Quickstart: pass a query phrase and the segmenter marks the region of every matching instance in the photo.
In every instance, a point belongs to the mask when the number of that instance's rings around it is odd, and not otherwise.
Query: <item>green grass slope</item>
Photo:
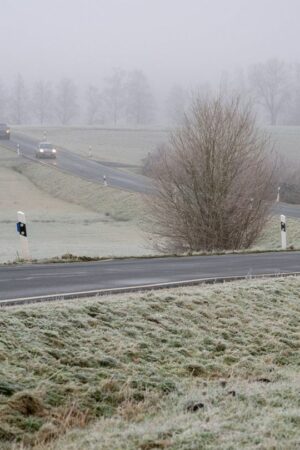
[[[300,403],[299,392],[300,338],[299,303],[300,281],[299,277],[273,280],[250,281],[206,287],[195,287],[43,305],[1,310],[0,327],[0,446],[1,450],[32,448],[43,450],[182,449],[186,450],[211,449],[295,449],[300,447]]]

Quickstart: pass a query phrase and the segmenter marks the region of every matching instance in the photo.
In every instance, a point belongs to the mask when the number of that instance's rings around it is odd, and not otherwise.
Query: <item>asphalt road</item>
[[[37,265],[9,266],[0,266],[0,304],[7,300],[33,297],[50,296],[65,296],[74,297],[82,295],[94,294],[102,290],[139,289],[143,286],[152,286],[162,284],[199,281],[207,279],[220,279],[228,277],[248,277],[260,275],[269,275],[300,272],[300,252],[288,252],[286,253],[276,253],[212,256],[206,257],[139,259],[106,261],[91,263]],[[144,177],[120,171],[81,157],[67,149],[59,149],[57,160],[53,162],[49,160],[41,160],[47,164],[56,164],[58,168],[65,171],[97,183],[103,184],[104,174],[109,185],[122,189],[138,192],[151,192],[151,181]],[[15,150],[19,144],[22,154],[36,161],[35,156],[37,141],[14,133],[6,145]],[[300,206],[277,204],[274,208],[275,214],[284,214],[288,217],[300,217]]]
[[[278,215],[282,214],[286,216],[287,217],[300,218],[300,205],[295,205],[283,203],[277,203],[273,208],[273,210],[274,214],[278,214]]]
[[[35,157],[35,151],[38,145],[38,141],[14,132],[9,141],[3,141],[3,144],[12,149],[17,150],[18,145],[23,156],[32,158],[37,162],[57,166],[59,169],[88,180],[103,185],[105,175],[107,184],[112,187],[134,192],[146,193],[151,191],[151,181],[146,177],[127,172],[103,165],[98,162],[83,157],[66,149],[58,148],[57,156],[56,160],[48,159],[37,160]]]
[[[117,188],[133,192],[148,193],[154,191],[149,178],[120,170],[80,156],[69,150],[58,147],[58,155],[56,160],[44,159],[38,161],[35,157],[35,151],[38,145],[38,141],[13,131],[10,141],[3,141],[3,144],[16,151],[18,144],[22,154],[26,157],[31,158],[38,163],[53,165],[61,170],[88,180],[103,185],[105,175],[108,186]],[[284,214],[288,217],[300,218],[300,206],[280,203],[274,206],[273,210],[276,215]]]
[[[98,291],[109,290],[119,290],[125,288],[152,286],[163,283],[189,282],[201,281],[209,278],[213,279],[227,277],[244,277],[248,278],[259,275],[273,275],[300,272],[300,252],[282,252],[276,253],[248,254],[193,257],[179,257],[147,259],[110,260],[98,262],[65,264],[6,266],[0,266],[0,305],[3,300],[45,296],[57,296],[76,297],[90,294],[95,295]]]

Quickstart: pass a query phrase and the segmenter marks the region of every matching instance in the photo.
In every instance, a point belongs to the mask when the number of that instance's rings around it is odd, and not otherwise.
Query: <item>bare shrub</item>
[[[155,169],[157,165],[163,157],[165,152],[167,151],[167,145],[163,144],[157,147],[154,151],[148,153],[146,157],[142,159],[142,174],[151,178],[155,178],[156,174],[156,169]]]
[[[270,199],[276,190],[274,184],[276,176],[275,163],[271,163],[271,154],[268,137],[257,128],[250,103],[245,105],[239,97],[226,98],[220,95],[215,98],[204,98],[196,97],[182,127],[173,133],[167,146],[152,158],[149,170],[155,179],[156,191],[147,201],[151,214],[151,232],[156,234],[155,247],[165,251],[192,251],[248,248],[258,237],[268,217],[271,205]]]

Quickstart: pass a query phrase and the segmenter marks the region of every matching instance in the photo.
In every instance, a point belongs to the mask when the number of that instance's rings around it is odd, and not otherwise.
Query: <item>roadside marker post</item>
[[[31,260],[29,249],[28,239],[27,234],[26,220],[24,212],[20,211],[17,212],[17,217],[18,221],[16,225],[17,225],[17,232],[19,233],[20,237],[21,254],[21,258],[25,260]]]
[[[277,190],[277,195],[276,202],[280,202],[280,185]]]
[[[286,219],[285,215],[281,215],[280,217],[281,227],[281,239],[282,249],[285,250],[286,250],[287,246],[286,226]]]
[[[104,174],[103,179],[104,186],[107,186],[106,174],[105,176]]]
[[[17,155],[20,156],[20,146],[21,145],[17,144]]]
[[[89,146],[89,150],[88,157],[91,158],[92,158],[92,146]]]

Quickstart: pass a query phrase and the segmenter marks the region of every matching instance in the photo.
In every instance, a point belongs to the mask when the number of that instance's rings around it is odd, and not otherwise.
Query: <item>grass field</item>
[[[273,250],[277,250],[281,249],[281,239],[280,220],[279,216],[270,219],[265,228],[261,236],[253,247],[254,248],[260,250],[268,249]],[[287,246],[291,248],[300,249],[300,220],[293,218],[287,218]]]
[[[89,146],[92,146],[92,157],[97,160],[116,162],[123,164],[134,165],[140,165],[143,158],[150,152],[154,150],[168,139],[169,132],[165,130],[141,130],[105,129],[89,127],[74,127],[70,128],[58,127],[50,127],[46,129],[47,131],[47,139],[59,146],[67,148],[83,156],[88,156],[89,152]],[[22,127],[17,130],[37,139],[44,140],[44,128],[37,127],[31,128],[26,128]]]
[[[155,251],[150,248],[141,224],[145,217],[142,198],[139,194],[130,193],[94,184],[51,168],[17,158],[15,153],[0,147],[0,262],[12,261],[18,258],[19,242],[15,227],[17,210],[24,210],[27,216],[31,252],[34,259],[52,258],[68,253],[83,256],[96,257],[153,255]],[[263,234],[254,247],[259,250],[271,250],[280,249],[280,237],[279,218],[273,218],[268,224]],[[300,220],[288,219],[288,245],[300,249]]]
[[[21,209],[26,213],[28,224],[29,242],[33,259],[49,258],[67,253],[90,256],[126,256],[148,254],[152,252],[148,247],[143,234],[139,226],[141,203],[140,196],[96,185],[45,167],[37,164],[25,162],[17,158],[15,154],[0,147],[0,262],[12,261],[18,257],[19,241],[16,231],[16,212]]]
[[[0,450],[32,448],[39,450],[142,450],[161,449],[184,450],[213,449],[298,449],[300,445],[300,403],[299,392],[300,340],[299,303],[300,279],[291,277],[286,279],[249,281],[214,286],[185,288],[112,297],[13,308],[1,310],[0,329]]]
[[[0,317],[0,450],[143,450],[270,449],[295,450],[300,448],[300,432],[299,393],[300,339],[299,304],[300,278],[248,281],[217,286],[185,288],[139,294],[39,305],[22,308],[2,309]],[[31,249],[33,258],[45,258],[69,253],[91,256],[123,256],[152,254],[140,229],[140,220],[144,216],[141,196],[95,185],[52,169],[19,159],[11,152],[0,147],[0,262],[16,259],[19,243],[15,227],[16,211],[23,208],[27,215]],[[121,162],[123,157],[132,164],[138,164],[146,150],[144,137],[133,145],[129,136],[123,141],[122,132],[117,139],[108,135],[107,156]],[[261,249],[280,249],[279,219],[272,218],[255,247]],[[288,218],[288,244],[300,249],[300,221]],[[82,152],[87,140],[81,141],[77,135],[78,152]],[[155,145],[151,135],[147,145]],[[100,138],[95,131],[95,142]]]
[[[274,127],[267,127],[266,131],[270,133],[275,146],[275,150],[285,159],[291,160],[295,162],[300,166],[300,127],[294,126],[278,126]]]
[[[111,129],[105,129],[94,127],[46,127],[47,135],[47,139],[59,145],[70,149],[84,156],[88,156],[89,146],[91,145],[94,158],[99,160],[117,162],[125,164],[141,165],[143,159],[150,152],[154,150],[161,144],[168,141],[170,130],[158,129],[137,130]],[[286,126],[280,126],[276,127],[267,127],[266,130],[269,134],[277,152],[285,159],[292,160],[300,165],[300,127]],[[45,129],[40,127],[20,127],[15,129],[40,140],[44,140],[44,133]]]

